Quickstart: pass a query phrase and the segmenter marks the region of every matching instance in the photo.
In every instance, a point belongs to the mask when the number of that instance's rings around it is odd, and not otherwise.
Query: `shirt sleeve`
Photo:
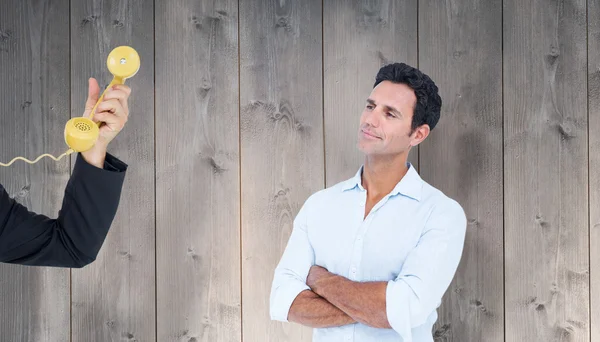
[[[275,270],[270,297],[270,319],[284,322],[288,322],[288,316],[290,308],[294,300],[302,291],[311,289],[306,284],[306,280],[311,267],[314,263],[315,258],[313,249],[310,243],[307,232],[308,199],[294,220],[292,232],[280,261]]]
[[[0,184],[0,262],[33,266],[47,266],[80,268],[94,261],[105,239],[116,214],[124,181],[127,165],[107,152],[103,169],[90,164],[78,153],[73,171],[65,189],[61,208],[56,219],[32,212],[9,196]]]
[[[395,279],[388,282],[386,293],[386,313],[391,327],[406,341],[412,341],[411,329],[425,323],[429,315],[440,305],[442,297],[449,286],[453,278],[461,258],[466,231],[466,218],[463,210],[457,202],[450,200],[449,201],[433,209],[417,245],[409,254],[402,268],[401,272]]]

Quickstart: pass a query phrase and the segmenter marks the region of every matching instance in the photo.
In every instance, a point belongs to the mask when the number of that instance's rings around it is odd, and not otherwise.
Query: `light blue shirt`
[[[344,341],[361,342],[433,342],[432,329],[437,319],[437,309],[441,303],[441,299],[451,282],[461,258],[466,230],[466,218],[462,207],[455,201],[421,179],[411,163],[407,173],[391,192],[372,208],[368,216],[364,218],[366,198],[366,191],[361,184],[362,166],[353,178],[317,192],[308,198],[295,218],[291,235],[281,259],[275,270],[270,297],[270,319],[286,322],[291,304],[300,292],[311,289],[305,284],[311,265],[319,265],[331,272],[357,282],[374,281],[387,281],[386,296],[386,314],[392,329],[378,329],[359,323],[337,327],[313,329],[313,342],[340,342]]]

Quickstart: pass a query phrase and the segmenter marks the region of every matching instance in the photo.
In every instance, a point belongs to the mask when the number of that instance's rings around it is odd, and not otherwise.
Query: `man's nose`
[[[377,108],[372,111],[368,113],[366,117],[365,122],[371,126],[377,127],[379,123],[379,119],[381,115],[380,111]]]

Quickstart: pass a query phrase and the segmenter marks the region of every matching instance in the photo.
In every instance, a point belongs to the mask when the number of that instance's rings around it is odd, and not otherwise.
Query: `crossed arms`
[[[339,326],[359,322],[377,328],[391,328],[386,313],[386,282],[354,282],[331,273],[319,266],[312,266],[307,279],[307,284],[312,290],[305,290],[299,294],[291,305],[287,320],[311,327],[316,328]]]
[[[412,328],[423,324],[431,313],[438,307],[442,297],[451,282],[461,257],[466,229],[466,220],[463,209],[454,201],[449,204],[433,209],[416,247],[410,251],[397,278],[388,281],[372,282],[356,282],[330,272],[315,264],[314,251],[307,235],[307,204],[302,208],[294,221],[294,228],[275,272],[270,299],[271,305],[270,310],[272,319],[285,322],[294,322],[314,328],[333,327],[356,323],[361,323],[372,327],[393,329],[403,336],[408,336]]]

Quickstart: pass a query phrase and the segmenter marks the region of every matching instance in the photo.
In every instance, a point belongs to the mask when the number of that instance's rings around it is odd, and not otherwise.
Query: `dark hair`
[[[404,63],[392,63],[379,68],[373,88],[383,81],[390,81],[394,83],[398,83],[405,84],[413,90],[416,96],[416,103],[412,120],[411,134],[418,127],[424,124],[428,124],[431,130],[435,127],[440,117],[440,113],[442,100],[438,93],[438,88],[431,78],[419,70]]]

